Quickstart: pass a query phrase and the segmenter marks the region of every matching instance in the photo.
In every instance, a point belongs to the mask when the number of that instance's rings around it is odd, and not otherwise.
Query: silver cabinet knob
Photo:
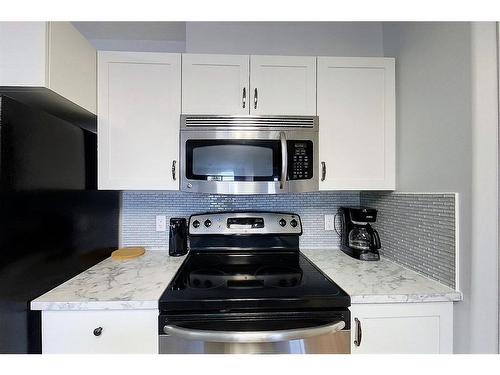
[[[246,89],[244,86],[243,90],[242,101],[242,107],[245,108],[246,106]]]
[[[325,162],[321,162],[322,169],[321,180],[321,181],[325,181],[326,175],[326,164]]]
[[[254,109],[257,109],[258,101],[258,91],[256,87],[254,90]]]
[[[172,163],[172,177],[175,182],[176,180],[176,160],[173,160]]]

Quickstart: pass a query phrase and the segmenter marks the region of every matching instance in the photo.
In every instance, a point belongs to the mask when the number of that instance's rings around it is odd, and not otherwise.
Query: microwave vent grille
[[[215,127],[232,128],[236,127],[253,128],[314,128],[317,123],[317,116],[222,116],[184,115],[180,118],[182,123],[186,128],[195,127]]]

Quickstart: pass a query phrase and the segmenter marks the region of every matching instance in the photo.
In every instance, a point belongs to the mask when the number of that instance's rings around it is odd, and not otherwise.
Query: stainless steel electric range
[[[264,212],[221,212],[193,215],[189,219],[189,230],[190,252],[160,299],[159,334],[160,353],[350,353],[350,297],[301,253],[299,249],[299,237],[302,233],[302,225],[299,215],[288,213]]]

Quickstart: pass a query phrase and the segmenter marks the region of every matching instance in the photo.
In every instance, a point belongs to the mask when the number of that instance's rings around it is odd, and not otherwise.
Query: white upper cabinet
[[[255,115],[316,115],[316,56],[256,56],[252,55],[250,59],[251,63],[250,72],[250,87],[251,93],[250,114]]]
[[[395,61],[391,58],[354,58],[318,57],[317,113],[319,117],[320,160],[319,173],[321,177],[320,190],[395,190]]]
[[[215,55],[193,54],[182,54],[182,112],[188,114],[230,114],[241,115],[248,114],[249,109],[249,55]]]
[[[181,105],[181,54],[122,52],[99,52],[98,72],[98,183],[99,189],[178,190],[178,162],[179,128]]]
[[[48,89],[65,98],[92,113],[96,115],[96,50],[74,27],[70,22],[0,22],[0,86],[40,89]]]
[[[226,55],[182,54],[182,112],[188,114],[263,115],[316,115],[316,57]]]

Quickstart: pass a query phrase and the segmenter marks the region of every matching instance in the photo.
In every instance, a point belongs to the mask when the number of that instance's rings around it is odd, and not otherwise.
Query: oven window
[[[198,180],[231,181],[276,181],[280,180],[281,152],[280,142],[271,140],[187,140],[186,145],[187,178]]]

